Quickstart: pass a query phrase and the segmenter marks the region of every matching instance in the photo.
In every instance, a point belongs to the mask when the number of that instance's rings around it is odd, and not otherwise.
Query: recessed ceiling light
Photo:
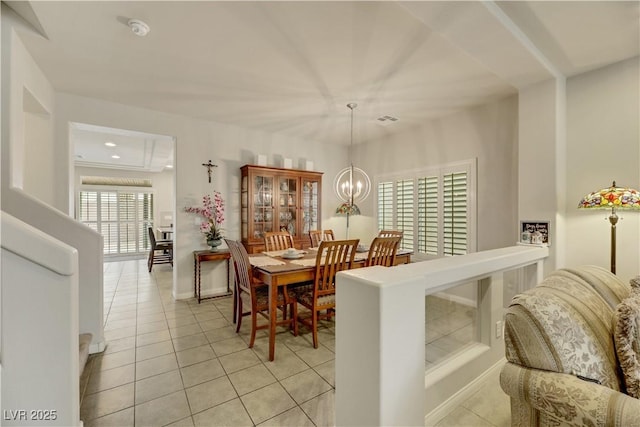
[[[120,156],[116,154],[115,154],[111,156],[113,159],[120,159]]]
[[[173,165],[169,164],[170,165],[166,165],[166,168],[171,169],[173,168]]]
[[[110,147],[114,147],[117,145],[114,142],[108,141],[103,145]]]

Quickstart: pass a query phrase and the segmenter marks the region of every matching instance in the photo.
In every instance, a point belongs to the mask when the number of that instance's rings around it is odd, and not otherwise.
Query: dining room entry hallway
[[[284,326],[277,330],[277,353],[274,362],[268,362],[268,337],[266,331],[259,331],[253,349],[248,348],[250,325],[246,321],[237,335],[232,320],[232,297],[208,300],[198,304],[196,298],[176,302],[172,296],[172,268],[168,265],[158,265],[149,274],[145,259],[104,263],[105,337],[108,345],[104,353],[90,356],[81,380],[81,418],[86,426],[249,426],[258,425],[281,426],[334,426],[334,394],[335,324],[333,320],[319,322],[319,349],[313,349],[310,331],[301,325],[299,337],[294,337]],[[500,389],[496,370],[471,398],[437,422],[436,426],[509,426],[509,399]],[[469,308],[453,306],[449,301],[443,309],[436,297],[429,297],[426,303],[431,312],[438,312],[443,316],[440,322],[427,321],[427,338],[434,337],[427,345],[426,368],[457,349],[455,338],[461,328],[468,327]],[[428,330],[431,323],[439,325],[437,333]],[[449,331],[441,329],[444,323],[452,325]]]

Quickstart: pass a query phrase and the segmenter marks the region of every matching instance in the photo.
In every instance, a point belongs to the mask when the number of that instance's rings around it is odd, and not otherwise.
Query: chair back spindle
[[[329,229],[323,230],[323,235],[322,240],[329,241],[334,241],[335,239],[334,233],[333,230]]]
[[[273,251],[289,249],[294,247],[293,236],[287,232],[268,232],[264,234],[265,251]]]
[[[322,238],[322,231],[320,230],[310,230],[309,233],[311,247],[319,247],[320,243],[323,239]]]
[[[368,258],[366,262],[366,266],[379,265],[389,267],[395,265],[395,260],[397,251],[401,238],[399,235],[394,237],[376,237],[372,242],[369,249]]]
[[[337,272],[351,268],[353,263],[359,239],[341,240],[327,241],[323,240],[320,244],[316,258],[315,284],[316,294],[316,298],[328,294],[335,293],[335,276]]]

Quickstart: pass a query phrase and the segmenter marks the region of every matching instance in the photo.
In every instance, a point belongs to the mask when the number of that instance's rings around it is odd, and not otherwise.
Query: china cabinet
[[[249,253],[261,252],[264,248],[264,232],[286,230],[293,236],[295,247],[300,248],[310,247],[309,230],[320,230],[320,204],[322,173],[309,171],[250,165],[246,165],[241,168],[241,239]]]

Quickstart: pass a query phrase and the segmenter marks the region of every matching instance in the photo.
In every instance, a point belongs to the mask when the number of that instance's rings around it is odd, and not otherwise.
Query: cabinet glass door
[[[307,234],[312,230],[319,230],[319,220],[320,216],[319,209],[319,183],[317,180],[303,179],[302,182],[302,191],[301,195],[302,203],[302,233]]]
[[[264,233],[273,231],[273,218],[274,178],[270,176],[253,176],[254,213],[254,217],[249,219],[253,222],[253,234],[251,237],[255,239],[263,239]]]
[[[298,178],[280,177],[279,182],[278,220],[278,229],[281,231],[288,231],[292,236],[296,236],[297,232],[296,222],[297,220],[297,211],[298,195],[297,190]]]

